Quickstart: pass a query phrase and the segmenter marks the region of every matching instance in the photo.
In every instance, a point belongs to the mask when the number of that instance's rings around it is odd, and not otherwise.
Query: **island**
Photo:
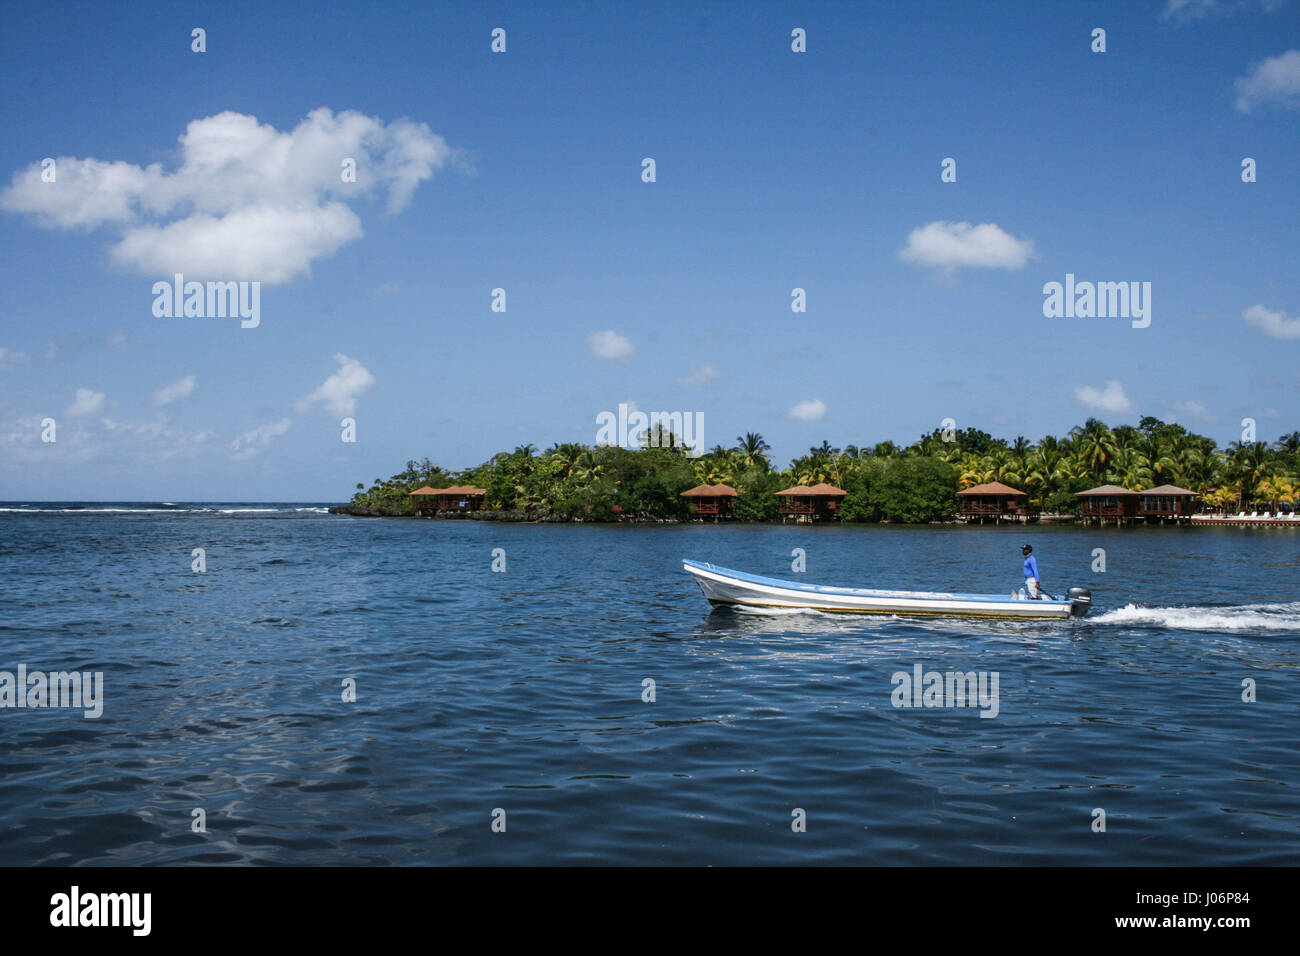
[[[543,451],[528,443],[462,471],[449,471],[428,459],[407,461],[405,471],[357,488],[350,502],[330,511],[362,517],[410,517],[539,522],[671,522],[700,521],[901,523],[1050,521],[1191,523],[1199,519],[1298,525],[1295,509],[1300,490],[1300,431],[1283,435],[1273,442],[1234,442],[1221,449],[1214,440],[1150,416],[1136,425],[1110,426],[1094,418],[1058,437],[999,439],[980,429],[936,429],[903,448],[888,440],[872,445],[835,447],[826,441],[779,469],[772,463],[769,444],[757,433],[742,434],[731,447],[716,446],[699,455],[670,433],[641,434],[639,447],[558,443]]]

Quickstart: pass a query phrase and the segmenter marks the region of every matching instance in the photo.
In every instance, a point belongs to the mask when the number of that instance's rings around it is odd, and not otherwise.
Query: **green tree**
[[[770,469],[770,459],[767,453],[770,451],[770,445],[757,433],[747,433],[737,438],[737,449],[742,465],[746,468],[760,467],[764,470]]]

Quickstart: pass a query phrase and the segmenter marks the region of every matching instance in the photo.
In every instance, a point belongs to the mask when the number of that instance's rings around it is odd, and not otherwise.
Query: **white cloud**
[[[57,422],[57,442],[49,443],[40,440],[45,428],[43,415],[25,415],[0,422],[0,446],[4,453],[0,455],[0,471],[11,471],[24,477],[30,477],[26,467],[31,464],[47,466],[53,461],[63,466],[95,460],[98,449],[90,433],[81,422]]]
[[[635,351],[635,347],[629,339],[611,330],[590,332],[587,339],[591,353],[596,357],[608,360],[618,360],[630,357]]]
[[[798,403],[789,410],[788,417],[803,421],[819,421],[823,419],[827,411],[827,406],[822,400],[806,400]]]
[[[48,361],[53,361],[65,352],[74,352],[96,351],[105,349],[118,350],[126,348],[130,343],[123,329],[119,328],[108,334],[77,332],[73,333],[65,332],[60,333],[53,339],[49,340],[43,357]]]
[[[332,356],[339,366],[314,392],[298,400],[296,404],[297,410],[304,411],[313,405],[320,405],[336,416],[352,416],[355,412],[357,399],[375,383],[375,378],[359,361],[342,354],[336,354]]]
[[[42,426],[40,416],[13,417],[0,423],[0,445],[8,449],[14,446],[25,444],[29,445],[37,443]],[[0,463],[5,460],[0,457]]]
[[[1196,401],[1179,401],[1174,404],[1174,414],[1167,417],[1171,423],[1180,420],[1192,420],[1209,423],[1217,422],[1218,418],[1210,412],[1203,403]]]
[[[28,357],[25,353],[17,351],[12,351],[4,347],[0,347],[0,367],[24,363],[28,361]]]
[[[264,204],[233,210],[220,217],[198,213],[164,226],[141,226],[131,229],[110,252],[112,260],[153,277],[184,273],[187,279],[200,277],[282,283],[309,271],[312,261],[331,254],[343,245],[363,235],[360,219],[350,208],[338,201],[326,205],[289,209]]]
[[[170,424],[165,420],[141,423],[127,423],[105,418],[101,422],[106,432],[116,442],[123,438],[133,438],[136,443],[132,448],[132,455],[138,461],[141,453],[147,451],[156,460],[165,460],[180,456],[192,457],[207,447],[207,441],[216,435],[210,428],[191,431]]]
[[[97,412],[103,405],[105,398],[105,393],[83,388],[76,389],[74,402],[65,409],[65,414],[75,417]]]
[[[290,132],[281,132],[251,116],[228,111],[191,122],[179,139],[181,163],[172,173],[157,163],[144,168],[127,163],[63,157],[56,159],[56,182],[44,183],[39,162],[17,172],[0,195],[0,209],[29,215],[48,228],[86,230],[105,226],[121,234],[110,250],[113,261],[154,277],[183,271],[192,279],[255,280],[276,284],[308,272],[313,262],[363,234],[360,219],[346,202],[378,190],[387,191],[387,211],[394,214],[406,206],[418,185],[444,166],[461,161],[458,153],[424,124],[402,119],[388,124],[352,110],[336,114],[324,107],[314,110]],[[342,160],[356,160],[356,182],[343,182]]]
[[[1245,76],[1239,78],[1234,82],[1237,92],[1236,109],[1247,114],[1259,105],[1271,105],[1293,109],[1300,108],[1300,50],[1294,49],[1252,65]]]
[[[92,462],[107,471],[117,470],[137,474],[152,463],[182,457],[193,460],[208,451],[215,434],[211,429],[190,430],[170,423],[163,417],[153,421],[135,423],[118,421],[108,417],[95,418],[86,413],[74,418],[61,418],[57,423],[57,441],[48,444],[40,440],[45,431],[45,415],[35,414],[0,421],[0,471],[7,470],[15,463],[62,467],[74,463]]]
[[[980,267],[1019,270],[1035,255],[1033,240],[1015,238],[994,223],[975,225],[965,222],[953,222],[935,221],[914,230],[909,234],[906,247],[898,253],[901,259],[949,272],[960,267]]]
[[[174,401],[185,398],[192,394],[197,386],[197,377],[192,374],[167,385],[155,392],[153,396],[154,405],[166,405]]]
[[[269,445],[273,439],[286,433],[292,427],[292,421],[286,418],[279,421],[262,425],[240,435],[231,444],[232,458],[236,460],[247,460],[252,458]]]
[[[1300,338],[1300,317],[1289,318],[1281,311],[1272,311],[1257,303],[1243,312],[1243,319],[1269,337],[1283,340]]]
[[[1167,0],[1165,7],[1161,15],[1161,19],[1175,19],[1186,20],[1199,19],[1209,15],[1219,9],[1216,0]]]
[[[678,384],[687,387],[704,387],[709,385],[721,376],[719,370],[711,363],[705,363],[691,369],[687,374],[677,379]]]
[[[1160,19],[1186,22],[1204,19],[1213,16],[1230,16],[1244,9],[1257,7],[1268,13],[1274,12],[1286,4],[1286,0],[1167,0]]]
[[[1133,405],[1126,395],[1122,385],[1118,380],[1109,380],[1103,390],[1090,386],[1077,387],[1074,393],[1077,400],[1086,407],[1100,411],[1116,413],[1132,412]]]

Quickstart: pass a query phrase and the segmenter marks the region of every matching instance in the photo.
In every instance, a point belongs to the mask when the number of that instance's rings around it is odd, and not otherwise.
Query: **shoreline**
[[[1300,528],[1300,519],[1269,519],[1220,515],[1195,515],[1181,521],[1139,521],[1091,523],[1078,515],[1039,515],[1030,521],[1011,519],[995,522],[966,521],[956,517],[941,521],[917,522],[897,522],[889,521],[863,522],[841,520],[797,521],[763,518],[744,518],[730,517],[722,520],[696,517],[648,517],[628,516],[596,517],[569,517],[553,512],[536,514],[512,510],[484,510],[430,514],[404,513],[385,513],[379,510],[352,505],[328,507],[329,514],[363,518],[386,518],[412,520],[491,521],[511,523],[550,524],[706,525],[839,526],[935,527],[1000,526],[1016,527],[1037,526],[1120,527],[1233,527]]]

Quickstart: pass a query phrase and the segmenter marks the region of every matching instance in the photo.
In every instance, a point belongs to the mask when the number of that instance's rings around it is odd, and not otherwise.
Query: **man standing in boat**
[[[1021,550],[1025,558],[1023,568],[1027,593],[1031,599],[1041,599],[1039,583],[1039,574],[1036,560],[1032,554],[1032,547],[1026,543]]]

